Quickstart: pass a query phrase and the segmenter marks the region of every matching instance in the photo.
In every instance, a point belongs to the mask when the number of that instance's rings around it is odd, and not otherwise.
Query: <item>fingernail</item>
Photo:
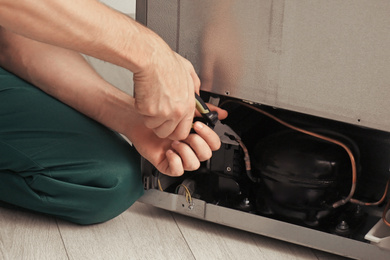
[[[195,130],[200,130],[205,126],[203,124],[199,122],[195,122],[194,127]]]
[[[173,154],[174,152],[173,151],[169,149],[169,151],[168,149],[166,153],[169,154]]]

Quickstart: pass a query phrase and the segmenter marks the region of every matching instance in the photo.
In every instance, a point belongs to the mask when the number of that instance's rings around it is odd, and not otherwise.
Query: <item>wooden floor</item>
[[[261,259],[306,259],[341,260],[345,258],[276,240],[235,229],[180,215],[137,202],[131,208],[116,218],[103,224],[87,226],[79,226],[50,217],[12,209],[0,208],[0,259],[8,260],[30,259],[34,260],[59,259],[89,259],[93,260],[102,259],[106,260],[115,259],[203,259],[207,260],[214,259]]]

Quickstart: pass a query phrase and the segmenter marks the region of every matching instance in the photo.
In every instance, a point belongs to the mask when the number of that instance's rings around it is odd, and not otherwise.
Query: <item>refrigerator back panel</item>
[[[157,32],[169,43],[172,48],[190,60],[194,65],[200,76],[202,83],[202,89],[210,92],[286,109],[372,128],[390,131],[390,111],[387,107],[390,96],[390,10],[390,2],[385,0],[377,1],[325,1],[245,0],[200,0],[196,1],[184,0],[147,1],[146,11],[147,17],[143,17],[149,27]],[[142,20],[141,13],[137,16]]]

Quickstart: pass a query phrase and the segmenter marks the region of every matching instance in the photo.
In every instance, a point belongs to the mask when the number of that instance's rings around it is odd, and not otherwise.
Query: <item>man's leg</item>
[[[139,198],[143,192],[140,169],[140,158],[137,152],[117,134],[44,93],[38,89],[0,68],[0,201],[35,211],[52,215],[80,224],[90,224],[106,221],[120,214]]]

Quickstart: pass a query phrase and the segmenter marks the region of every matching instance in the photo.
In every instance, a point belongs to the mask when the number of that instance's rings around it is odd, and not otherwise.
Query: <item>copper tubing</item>
[[[389,179],[386,184],[385,190],[383,195],[381,199],[376,202],[369,203],[367,202],[363,202],[352,198],[350,201],[352,203],[357,204],[363,206],[376,206],[382,203],[385,199],[387,195],[390,182],[390,179]]]
[[[302,133],[330,142],[340,146],[346,151],[349,157],[351,162],[352,172],[352,183],[350,191],[348,196],[332,204],[332,207],[335,208],[339,207],[345,204],[351,200],[354,194],[356,189],[357,177],[357,171],[356,162],[353,154],[349,147],[343,143],[339,141],[332,138],[303,129],[292,125],[278,118],[267,112],[260,109],[249,104],[237,101],[233,101],[229,100],[224,102],[224,104],[229,102],[238,103],[251,109],[263,114],[268,117],[289,128]]]

